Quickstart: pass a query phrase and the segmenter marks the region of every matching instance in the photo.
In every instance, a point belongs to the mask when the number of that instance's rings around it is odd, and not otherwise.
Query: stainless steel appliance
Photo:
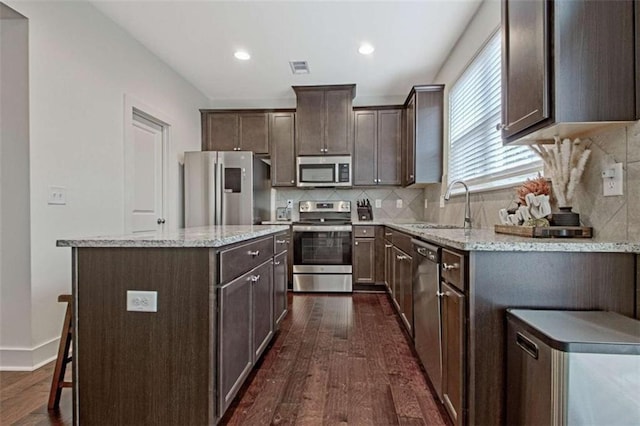
[[[352,177],[351,156],[301,156],[297,158],[297,186],[302,187],[331,187],[352,186]]]
[[[625,425],[638,424],[640,417],[640,321],[611,312],[597,311],[565,311],[509,309],[507,313],[507,410],[506,425]]]
[[[352,239],[351,206],[350,201],[301,201],[299,205],[300,221],[295,223],[292,228],[294,257],[293,262],[293,292],[352,292]]]
[[[414,340],[416,351],[441,401],[443,400],[442,389],[442,359],[441,342],[442,338],[440,298],[442,294],[440,288],[440,248],[418,240],[413,239],[413,258],[417,260],[414,263],[413,296],[414,308]]]
[[[254,156],[252,152],[244,151],[219,152],[211,151],[185,152],[185,176],[184,180],[185,202],[185,227],[217,225],[256,224],[270,219],[270,166],[260,159]]]

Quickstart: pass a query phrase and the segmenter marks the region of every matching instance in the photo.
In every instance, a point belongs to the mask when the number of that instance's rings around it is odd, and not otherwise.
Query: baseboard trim
[[[0,348],[0,371],[33,371],[56,359],[59,345],[60,338],[58,337],[31,348]]]

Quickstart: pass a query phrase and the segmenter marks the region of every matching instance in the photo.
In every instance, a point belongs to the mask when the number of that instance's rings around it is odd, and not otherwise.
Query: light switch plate
[[[66,188],[59,186],[48,186],[48,205],[66,205]]]
[[[440,208],[444,208],[445,206],[445,200],[443,195],[441,195],[439,201],[440,199],[439,206]]]
[[[403,200],[401,199],[397,199],[396,202],[396,208],[402,208],[403,206]]]
[[[157,291],[142,291],[128,290],[127,293],[127,311],[150,312],[157,312]]]
[[[382,206],[382,200],[380,199],[376,199],[375,202],[375,208],[381,208]]]

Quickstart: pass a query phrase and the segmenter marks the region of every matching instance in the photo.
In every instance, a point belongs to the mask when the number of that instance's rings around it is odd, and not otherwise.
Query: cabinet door
[[[378,123],[377,120],[378,115],[376,111],[368,110],[354,111],[354,130],[353,185],[371,186],[377,184],[377,172],[376,167],[377,159],[376,140]]]
[[[385,238],[384,243],[385,263],[384,280],[386,285],[389,292],[392,293],[393,274],[394,260],[394,251],[393,246],[390,241]]]
[[[269,154],[268,131],[268,113],[244,113],[239,115],[239,146],[242,151],[251,151],[257,154]]]
[[[218,385],[219,407],[220,416],[225,412],[251,370],[253,359],[253,354],[251,337],[252,317],[251,297],[252,285],[249,275],[244,275],[220,288],[219,293],[218,331],[219,337],[218,349],[219,353]]]
[[[382,110],[378,111],[377,129],[377,143],[376,147],[377,155],[377,184],[382,185],[400,185],[402,180],[401,177],[401,156],[402,112],[399,108],[395,110]]]
[[[297,123],[297,133],[296,146],[298,155],[320,155],[324,154],[324,125],[325,127],[324,95],[324,91],[306,91],[297,93],[297,105],[296,109]]]
[[[287,274],[288,264],[287,266],[288,251],[282,252],[274,258],[273,276],[274,294],[274,324],[279,325],[282,320],[285,316],[287,312]]]
[[[548,14],[549,1],[523,1],[503,0],[503,78],[503,106],[503,138],[509,137],[550,117],[551,88],[550,83],[550,22]]]
[[[273,266],[270,260],[254,270],[250,278],[252,283],[253,289],[252,297],[253,303],[253,342],[254,356],[253,361],[256,362],[266,348],[273,334],[273,306],[274,302],[273,281]]]
[[[296,159],[294,146],[295,142],[295,113],[274,113],[270,114],[270,147],[272,167],[271,166],[272,186],[295,186],[296,172],[296,167],[295,163]]]
[[[351,135],[352,129],[351,125],[352,113],[352,101],[351,96],[352,90],[339,89],[341,90],[327,90],[325,93],[325,137],[324,141],[325,149],[325,154],[334,155],[351,155]]]
[[[207,130],[206,139],[203,143],[203,150],[214,151],[231,151],[239,147],[238,114],[232,113],[207,113]],[[206,143],[206,150],[205,147],[205,141]]]
[[[405,113],[406,121],[405,125],[406,131],[406,137],[404,143],[404,156],[405,160],[404,169],[404,186],[415,183],[415,142],[416,144],[415,135],[415,94],[407,104]]]
[[[375,280],[375,238],[356,238],[354,242],[353,255],[353,276],[354,282],[361,283],[373,283]]]
[[[463,410],[464,368],[464,322],[465,300],[464,295],[442,281],[442,291],[444,295],[442,299],[442,323],[443,387],[443,394],[444,404],[454,424],[459,425],[463,424],[462,408]]]

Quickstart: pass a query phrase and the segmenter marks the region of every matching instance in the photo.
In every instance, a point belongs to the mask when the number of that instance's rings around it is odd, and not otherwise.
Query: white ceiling
[[[338,84],[357,83],[355,105],[389,104],[403,102],[412,85],[432,83],[439,69],[480,4],[482,0],[362,1],[232,1],[138,0],[120,1],[94,0],[93,4],[211,99],[211,107],[279,107],[296,105],[292,85]],[[308,60],[311,73],[307,75],[293,75],[288,64],[290,60]],[[377,49],[371,56],[360,55],[357,50],[361,42],[367,41]],[[236,49],[245,49],[253,57],[248,61],[239,61],[232,56]]]

